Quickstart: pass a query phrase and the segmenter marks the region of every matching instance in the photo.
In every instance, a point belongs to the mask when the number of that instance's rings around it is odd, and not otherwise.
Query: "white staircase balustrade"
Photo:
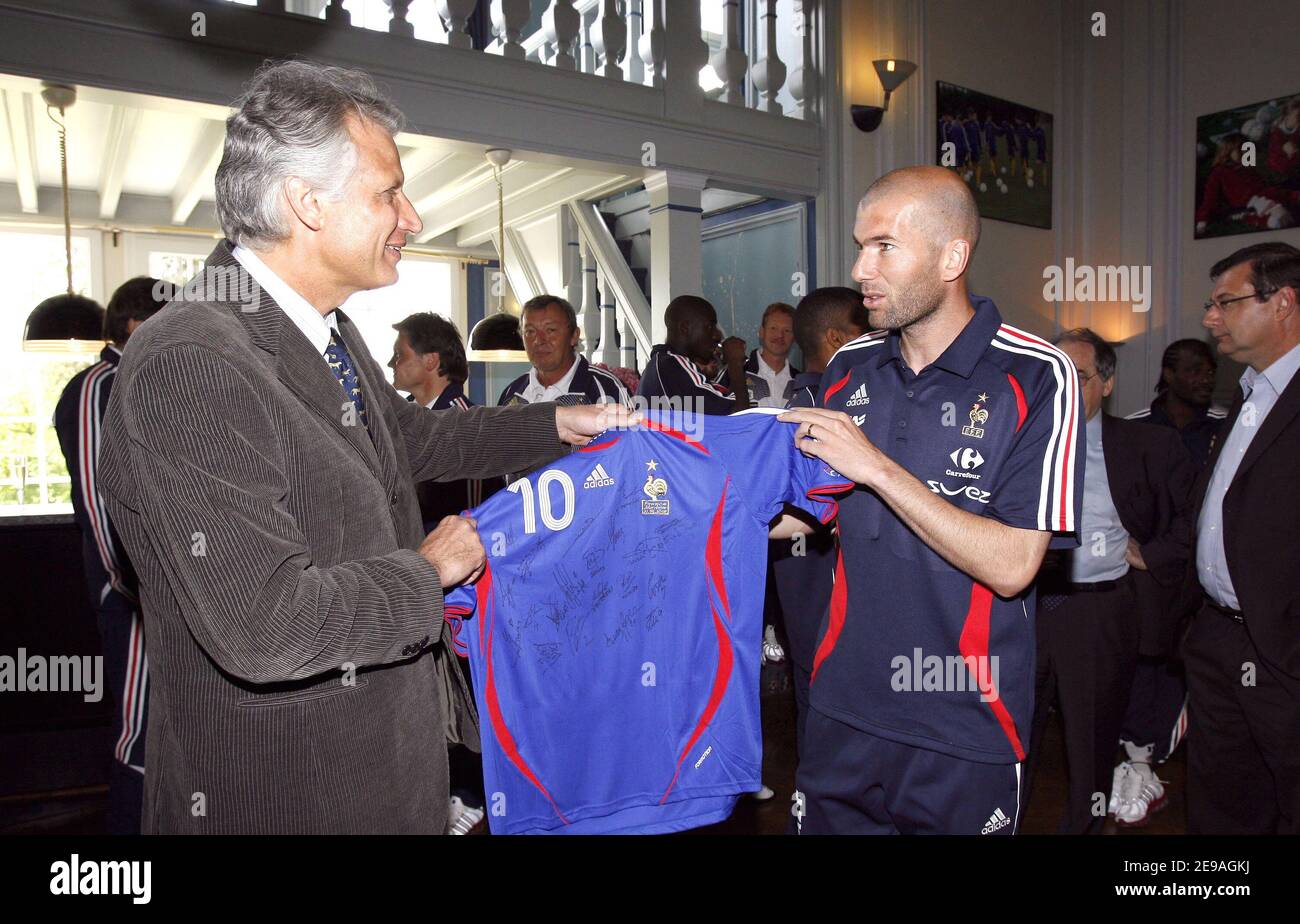
[[[600,295],[600,338],[599,345],[593,356],[593,361],[615,367],[620,366],[620,353],[617,343],[617,308],[611,292],[607,274],[598,267],[598,287]]]
[[[666,0],[642,0],[642,31],[638,51],[643,63],[645,84],[657,88],[662,88],[664,80],[665,36],[663,5]]]
[[[739,27],[739,0],[723,0],[724,26],[721,46],[710,58],[709,62],[723,86],[718,99],[725,104],[745,106],[745,89],[744,84],[748,69],[748,57],[740,40]]]
[[[577,69],[577,62],[574,52],[579,36],[581,21],[579,13],[574,9],[573,0],[554,0],[543,16],[543,30],[546,42],[555,48],[555,53],[552,63],[557,69],[573,71]]]
[[[448,25],[448,42],[449,47],[473,50],[473,41],[468,32],[468,23],[477,5],[477,0],[436,0],[435,8],[438,14]]]
[[[411,4],[411,0],[385,0],[385,4],[389,7],[391,14],[388,30],[390,34],[414,39],[414,27],[406,18],[408,10]]]
[[[794,27],[801,40],[801,60],[789,76],[788,87],[795,103],[789,115],[797,119],[815,120],[817,116],[817,73],[814,64],[814,48],[812,38],[813,18],[817,0],[794,0]]]
[[[643,0],[627,0],[627,37],[624,68],[626,80],[636,84],[644,84],[644,64],[640,56],[640,41],[643,29]]]
[[[582,334],[588,357],[594,361],[600,338],[601,319],[597,291],[597,269],[594,255],[590,246],[584,242],[581,247],[582,279],[582,298],[580,311]]]
[[[751,78],[756,89],[762,97],[756,108],[769,113],[783,114],[783,107],[775,100],[786,80],[787,70],[785,65],[778,56],[777,41],[777,0],[757,0],[762,10],[760,21],[760,31],[763,36],[763,56],[756,61],[751,70]]]
[[[524,37],[534,4],[531,0],[488,0],[491,34],[482,51],[514,60],[621,80],[665,92],[665,108],[688,122],[697,121],[707,99],[807,121],[819,118],[815,31],[822,28],[827,11],[814,0],[742,0],[717,0],[706,1],[721,4],[721,45],[710,54],[698,31],[701,5],[693,0],[551,0],[545,7],[538,30]],[[479,0],[419,0],[432,6],[446,31],[428,33],[425,38],[459,49],[474,50],[476,38],[469,31]],[[319,18],[331,26],[355,28],[342,0],[257,0],[256,10]],[[416,27],[407,19],[414,0],[383,0],[390,12],[388,33],[414,39]],[[698,87],[698,69],[707,65],[713,69],[721,85],[706,93]],[[779,55],[777,35],[794,34],[799,51],[787,51],[788,63]],[[741,29],[742,14],[755,17],[751,27]],[[788,93],[790,99],[784,107],[776,98]],[[829,15],[839,15],[838,7],[832,7]]]
[[[515,60],[525,60],[525,52],[521,43],[522,31],[530,16],[530,0],[492,0],[491,9],[491,16],[494,32],[497,38],[497,48],[502,56]]]
[[[584,244],[584,253],[589,247],[601,276],[599,287],[602,301],[612,301],[617,317],[623,317],[625,349],[635,341],[636,352],[648,357],[652,344],[650,336],[650,307],[613,236],[594,204],[590,202],[570,201],[569,206]],[[616,354],[613,359],[601,359],[612,365],[619,365],[620,359]],[[602,317],[602,349],[606,343],[603,334],[605,322]],[[612,350],[614,340],[607,341]]]
[[[600,66],[597,71],[601,76],[623,79],[623,73],[620,64],[626,44],[627,34],[627,27],[623,17],[619,14],[617,0],[603,0],[600,18],[593,24],[592,34],[593,48],[600,58]]]

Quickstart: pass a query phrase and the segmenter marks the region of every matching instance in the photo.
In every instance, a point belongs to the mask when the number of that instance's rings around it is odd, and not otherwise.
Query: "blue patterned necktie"
[[[331,340],[325,352],[326,361],[343,390],[345,398],[353,403],[362,424],[367,425],[365,402],[360,390],[358,378],[351,358],[342,340],[335,331],[331,331]]]

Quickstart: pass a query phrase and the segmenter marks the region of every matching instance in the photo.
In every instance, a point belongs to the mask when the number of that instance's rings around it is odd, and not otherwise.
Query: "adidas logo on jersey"
[[[863,406],[869,404],[870,399],[864,383],[854,392],[846,402],[845,407],[854,407]]]
[[[589,474],[584,483],[584,489],[612,486],[615,484],[615,480],[607,474],[602,464],[598,464]]]
[[[1000,808],[997,808],[986,823],[980,834],[989,834],[997,831],[1011,824],[1011,820],[1004,814]]]

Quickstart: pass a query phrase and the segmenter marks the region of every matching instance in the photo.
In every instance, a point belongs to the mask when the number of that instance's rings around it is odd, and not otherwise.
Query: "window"
[[[54,408],[68,379],[97,360],[97,355],[35,354],[21,349],[26,318],[39,302],[66,290],[65,252],[62,232],[10,227],[0,229],[0,278],[7,280],[0,294],[0,393],[0,516],[72,512],[69,477],[52,421]],[[99,278],[99,235],[94,232],[73,232],[73,289],[102,302]]]
[[[463,273],[457,262],[436,258],[415,256],[407,253],[398,264],[399,280],[393,286],[356,293],[341,306],[359,329],[371,354],[382,367],[391,359],[396,333],[391,326],[412,313],[429,311],[451,320],[465,338],[464,296]]]

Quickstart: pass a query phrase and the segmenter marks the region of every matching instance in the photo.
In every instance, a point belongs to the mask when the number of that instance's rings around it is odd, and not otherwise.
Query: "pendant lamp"
[[[498,195],[498,232],[500,264],[502,280],[498,290],[496,311],[478,322],[470,332],[467,355],[469,361],[524,363],[528,361],[519,327],[518,319],[506,312],[504,306],[504,280],[506,245],[504,230],[504,217],[502,169],[510,160],[512,152],[507,149],[494,148],[487,151],[485,157],[493,169]]]
[[[76,91],[73,87],[45,84],[42,93],[49,117],[59,128],[67,288],[66,293],[45,299],[29,315],[24,329],[23,349],[29,351],[76,354],[81,353],[95,353],[103,349],[106,342],[103,338],[104,309],[92,299],[75,293],[72,280],[71,234],[66,138],[65,112],[76,100]],[[52,112],[56,108],[60,118],[56,119]]]

